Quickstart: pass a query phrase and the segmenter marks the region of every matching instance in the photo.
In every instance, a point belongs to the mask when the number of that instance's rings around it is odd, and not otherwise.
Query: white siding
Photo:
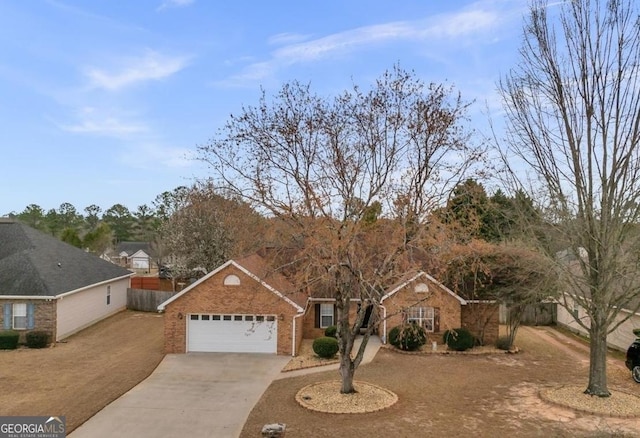
[[[635,314],[607,336],[607,342],[609,346],[618,349],[625,352],[635,339],[632,331],[636,328],[640,328],[640,314]],[[576,322],[572,314],[564,307],[558,304],[557,313],[557,323],[575,332],[588,336],[588,332]],[[589,327],[590,322],[583,308],[578,306],[577,309],[579,318]],[[617,317],[616,321],[619,321],[630,314],[626,311],[622,311]]]
[[[57,302],[57,333],[56,340],[60,340],[109,316],[117,312],[126,308],[126,303],[127,289],[130,283],[130,279],[126,278],[104,284],[62,297]],[[110,304],[107,305],[107,287],[110,286]]]

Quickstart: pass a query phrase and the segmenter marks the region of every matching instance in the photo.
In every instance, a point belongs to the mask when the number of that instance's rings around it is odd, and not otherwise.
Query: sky
[[[319,95],[332,96],[356,84],[366,88],[385,71],[398,64],[425,82],[452,84],[465,101],[474,101],[469,111],[470,125],[481,133],[488,133],[488,116],[501,114],[496,84],[517,62],[527,0],[454,0],[442,1],[408,0],[395,3],[381,0],[269,1],[142,0],[130,1],[88,0],[0,1],[0,215],[22,211],[28,204],[38,204],[46,211],[68,201],[80,211],[93,203],[105,210],[118,202],[133,211],[141,204],[151,205],[158,194],[207,176],[207,167],[195,158],[197,145],[205,145],[230,116],[245,106],[257,104],[262,88],[269,97],[285,83],[295,80],[310,84]]]

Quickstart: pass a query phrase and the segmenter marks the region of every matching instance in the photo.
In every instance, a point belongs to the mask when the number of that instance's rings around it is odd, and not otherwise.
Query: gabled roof
[[[419,272],[409,273],[403,277],[400,281],[390,288],[389,292],[386,293],[381,299],[381,303],[408,285],[417,280],[421,278],[425,278],[431,282],[437,285],[449,294],[458,300],[462,305],[466,305],[467,301],[463,298],[458,295],[430,275],[422,271],[417,271]]]
[[[120,254],[123,252],[130,256],[141,250],[143,250],[146,254],[151,255],[152,253],[151,244],[148,242],[140,242],[124,241],[118,243],[114,251],[118,254]]]
[[[134,253],[129,255],[130,258],[147,258],[150,256],[144,250],[140,249]]]
[[[303,313],[307,299],[306,295],[296,290],[294,286],[280,273],[271,269],[263,258],[256,254],[253,254],[249,256],[235,260],[230,260],[201,278],[180,292],[158,306],[159,311],[164,310],[166,306],[191,290],[200,284],[206,281],[227,267],[232,265],[290,304],[299,312]]]
[[[0,296],[37,296],[52,297],[106,281],[133,275],[130,271],[104,260],[99,257],[63,242],[54,237],[29,227],[21,223],[3,219],[0,223]]]

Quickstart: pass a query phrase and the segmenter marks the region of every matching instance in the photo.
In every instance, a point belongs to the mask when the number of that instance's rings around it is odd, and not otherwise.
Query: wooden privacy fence
[[[521,320],[521,325],[553,325],[557,323],[557,303],[538,303],[540,304],[527,306]],[[506,324],[508,320],[508,312],[505,305],[500,305],[500,317],[499,315],[500,324]]]
[[[161,290],[160,286],[160,282],[158,277],[131,277],[131,289],[142,289],[153,290],[158,291],[156,290]]]
[[[140,311],[153,312],[157,312],[157,306],[159,305],[173,296],[176,293],[174,292],[140,289],[128,288],[127,293],[127,309]]]

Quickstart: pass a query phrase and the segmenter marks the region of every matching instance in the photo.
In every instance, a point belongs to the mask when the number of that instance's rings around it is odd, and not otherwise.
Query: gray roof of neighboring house
[[[0,218],[0,296],[54,296],[108,280],[130,275],[130,271],[101,259],[96,256],[61,241],[54,237],[17,222]]]
[[[120,254],[121,252],[125,252],[129,256],[131,256],[140,250],[143,250],[146,254],[151,256],[152,254],[151,244],[148,242],[136,242],[122,241],[124,242],[119,242],[114,251],[116,254]]]

